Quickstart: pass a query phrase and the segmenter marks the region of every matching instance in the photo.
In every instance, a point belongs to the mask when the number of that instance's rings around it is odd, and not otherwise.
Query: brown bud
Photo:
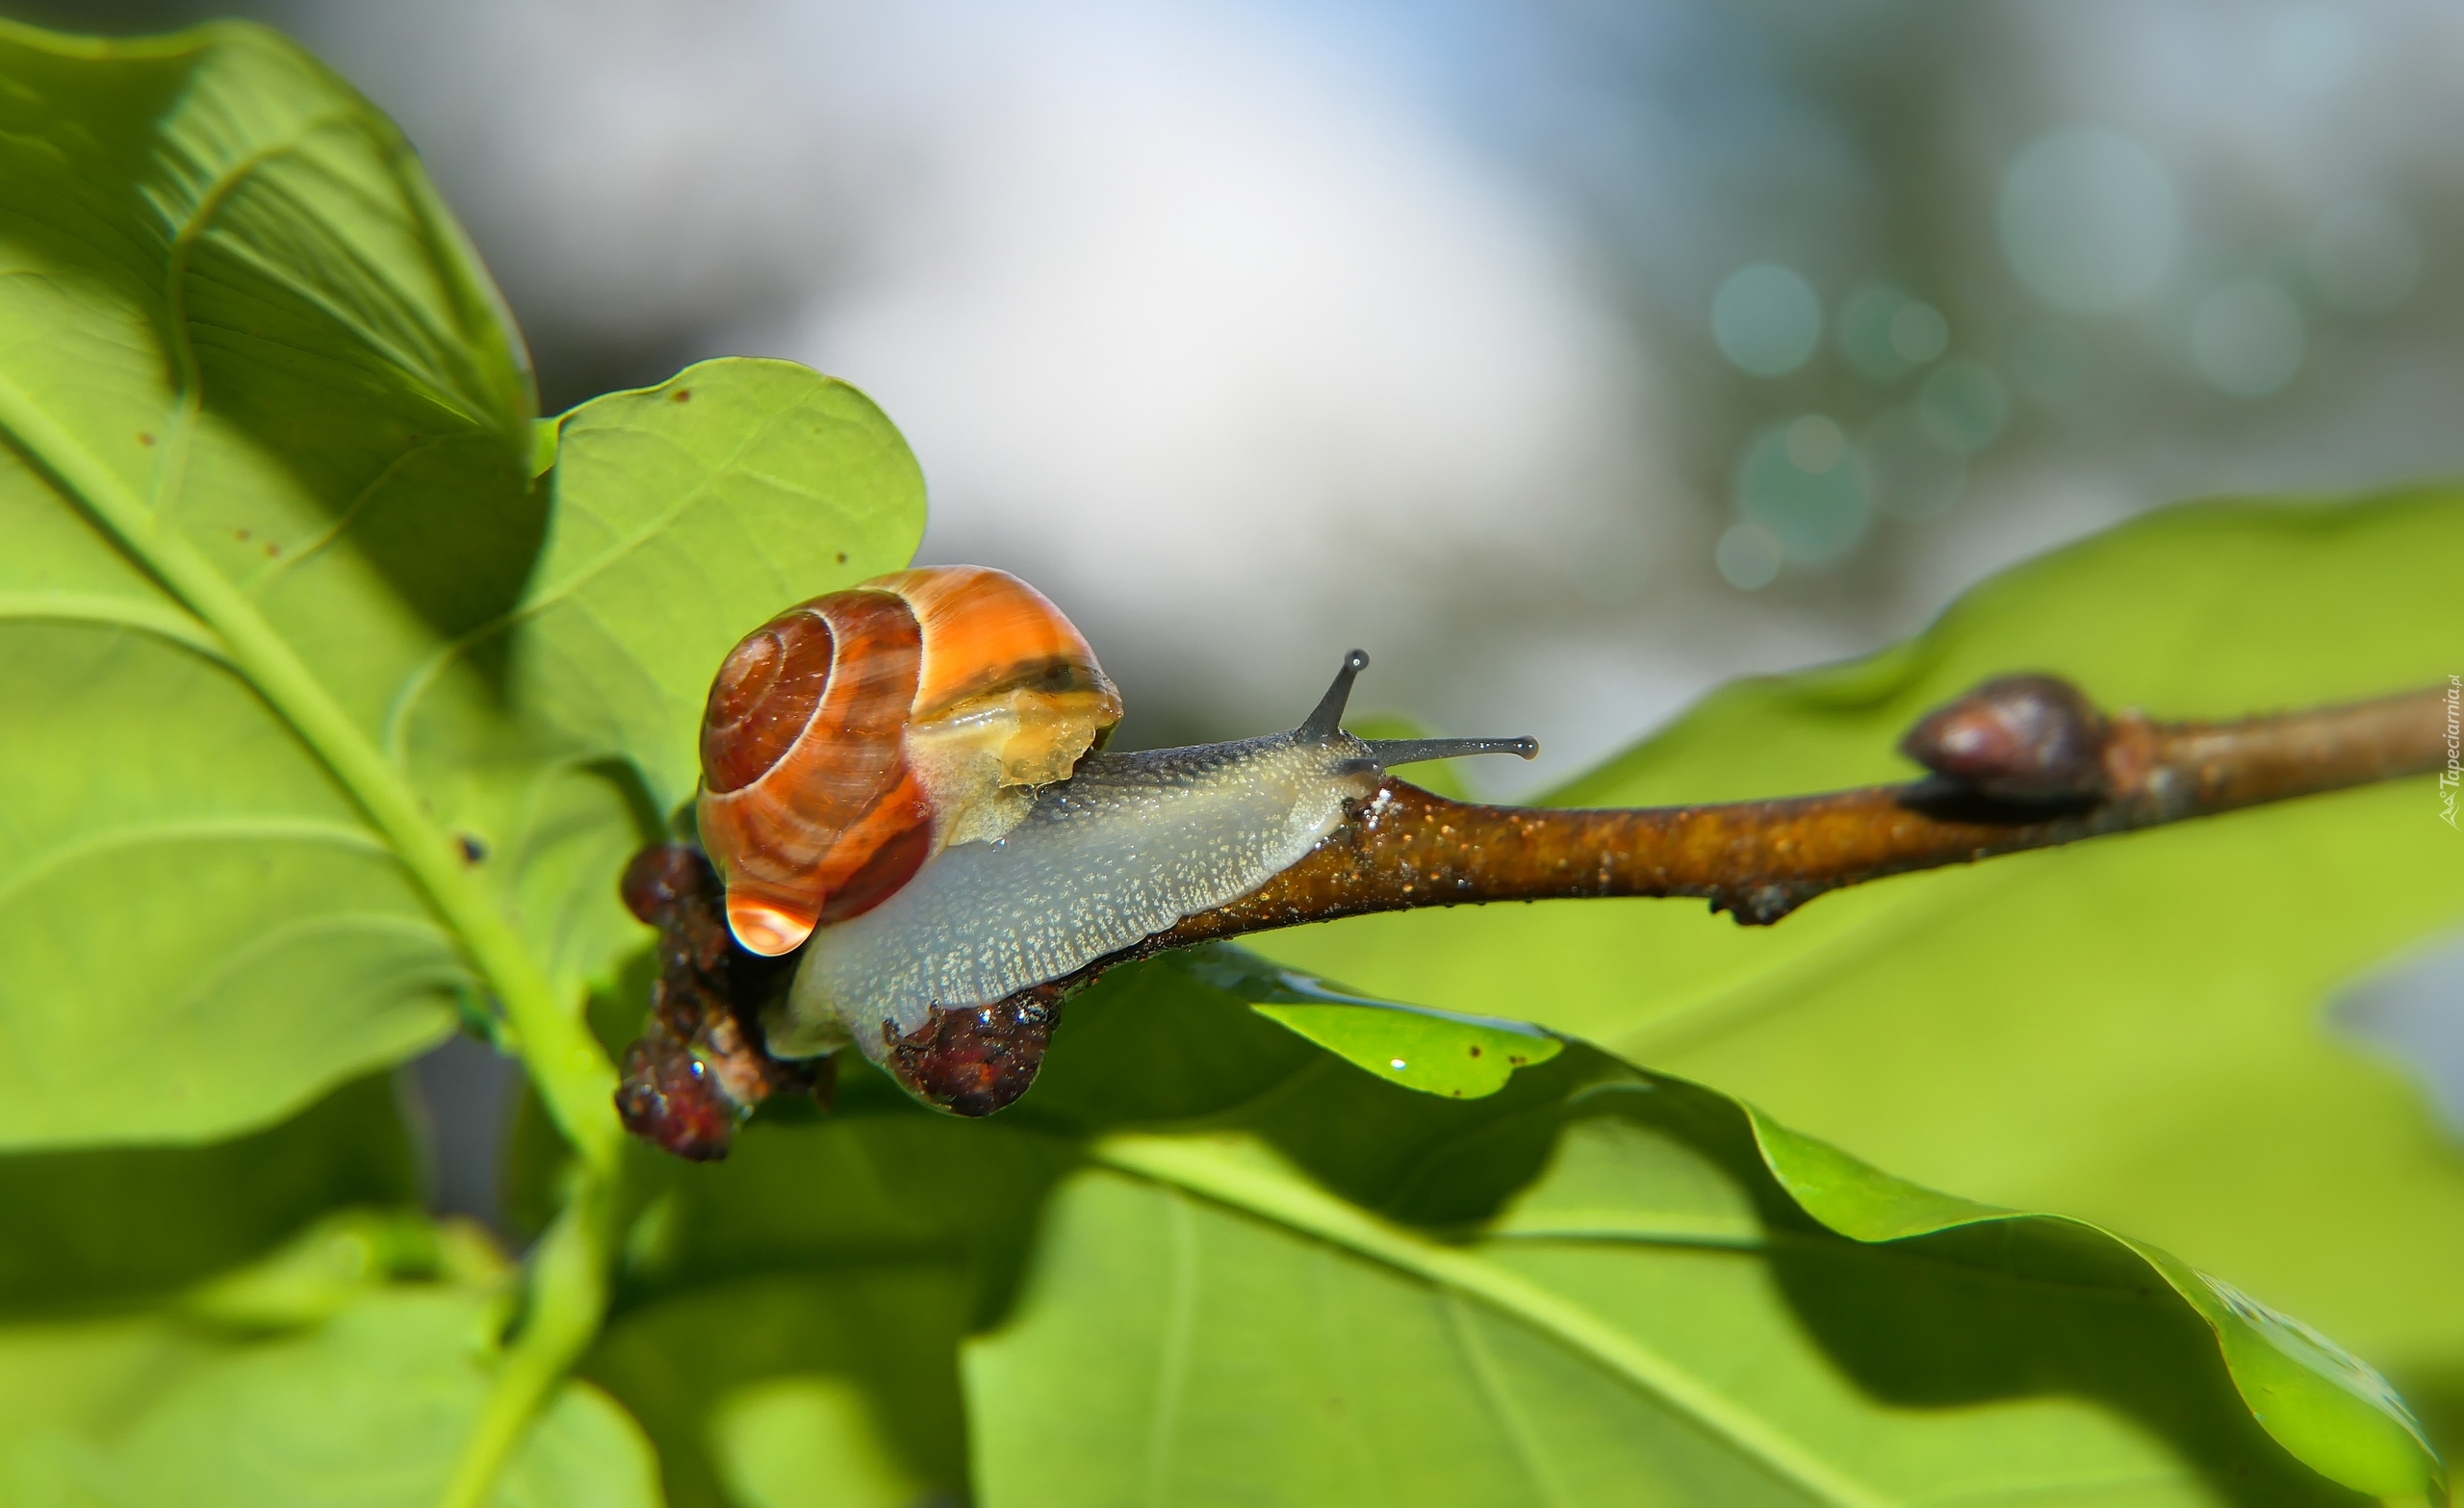
[[[2109,791],[2103,754],[2112,730],[2105,717],[2068,681],[2045,675],[2020,675],[1992,679],[1924,717],[1901,743],[1901,751],[1935,773],[1991,799],[2032,804],[2101,800]]]
[[[641,921],[652,926],[662,926],[681,903],[712,893],[717,883],[706,858],[695,849],[682,843],[653,844],[637,852],[629,863],[620,882],[620,894],[629,910]]]
[[[805,1094],[827,1106],[835,1078],[833,1061],[780,1061],[763,1051],[757,1024],[762,1008],[785,990],[794,959],[755,957],[735,944],[723,915],[723,888],[706,856],[687,844],[659,844],[644,849],[628,864],[619,888],[629,910],[659,930],[655,957],[659,969],[643,1035],[628,1051],[616,1102],[626,1128],[666,1150],[699,1162],[724,1158],[733,1130],[760,1104],[779,1092]]]
[[[917,1098],[952,1113],[971,1117],[987,1116],[1014,1103],[1035,1081],[1056,1022],[1062,986],[1055,984],[1035,987],[990,1005],[958,1010],[935,1010],[926,1025],[908,1036],[891,1040],[885,1066]]]
[[[743,1111],[727,1093],[716,1075],[685,1045],[655,1030],[628,1048],[616,1104],[626,1130],[675,1155],[693,1161],[723,1160]]]

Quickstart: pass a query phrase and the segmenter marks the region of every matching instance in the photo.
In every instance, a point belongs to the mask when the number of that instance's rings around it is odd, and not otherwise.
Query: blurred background
[[[247,0],[212,3],[12,4],[27,19],[116,32],[245,13],[297,34],[401,121],[501,282],[532,345],[549,411],[728,351],[795,357],[864,387],[910,436],[932,488],[926,560],[998,563],[1036,580],[1083,624],[1130,701],[1129,744],[1247,734],[1295,722],[1351,643],[1377,656],[1362,701],[1450,731],[1539,734],[1544,759],[1466,772],[1500,796],[1559,780],[1644,732],[1721,678],[1854,653],[1912,631],[1985,573],[2147,506],[2203,493],[2348,488],[2464,469],[2464,9],[2436,0],[1076,0],[844,5],[828,0]]]
[[[894,7],[816,0],[251,0],[212,4],[6,4],[45,24],[128,32],[243,13],[298,35],[402,122],[501,283],[532,345],[549,411],[726,352],[792,356],[868,390],[913,443],[933,494],[925,560],[997,563],[1037,581],[1084,626],[1129,700],[1128,745],[1247,734],[1296,722],[1352,643],[1377,656],[1359,702],[1452,732],[1538,734],[1544,758],[1466,772],[1498,797],[1559,780],[1649,730],[1720,679],[1856,653],[1918,628],[1959,591],[2004,564],[2164,501],[2215,493],[2352,489],[2464,469],[2464,9],[2443,0],[910,0]],[[2450,1065],[2450,1107],[2464,1106],[2455,965],[2433,960],[2360,1002],[2350,1019]]]

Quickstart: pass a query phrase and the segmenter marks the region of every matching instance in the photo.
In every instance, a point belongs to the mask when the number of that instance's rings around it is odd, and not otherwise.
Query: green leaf
[[[412,1160],[388,1083],[376,1079],[352,1085],[280,1128],[212,1147],[35,1153],[0,1158],[0,1202],[11,1214],[0,1225],[0,1502],[84,1502],[99,1446],[167,1389],[243,1343],[244,1335],[318,1320],[393,1274],[481,1271],[490,1282],[501,1278],[502,1263],[463,1234],[401,1212],[417,1190]]]
[[[252,1263],[216,1273],[177,1293],[111,1292],[112,1314],[56,1314],[0,1323],[0,1492],[10,1503],[432,1503],[491,1388],[509,1295],[510,1266],[475,1226],[440,1225],[400,1210],[342,1210]],[[566,1390],[534,1431],[498,1492],[495,1503],[655,1503],[651,1459],[633,1423],[592,1390]],[[115,1153],[130,1159],[200,1153]]]
[[[376,1079],[351,1085],[284,1125],[253,1136],[207,1147],[88,1150],[0,1156],[0,1316],[13,1319],[159,1297],[266,1252],[317,1217],[343,1206],[409,1205],[419,1194],[413,1160],[388,1083]]]
[[[1568,902],[1367,918],[1257,938],[1269,957],[1397,999],[1524,1017],[1734,1093],[1881,1167],[2007,1208],[2061,1211],[2149,1240],[2309,1318],[2399,1375],[2464,1369],[2464,1294],[2447,1255],[2464,1247],[2464,1164],[2405,1083],[2322,1030],[2320,1003],[2334,986],[2412,940],[2464,919],[2464,854],[2425,778],[1869,885],[1823,898],[1773,929],[1743,929],[1691,902]],[[2104,705],[2220,718],[2445,682],[2464,643],[2464,596],[2453,589],[2464,499],[2441,490],[2328,505],[2217,503],[2162,512],[2015,569],[1973,591],[1922,636],[1862,661],[1724,688],[1666,730],[1555,798],[1566,804],[1669,804],[1774,795],[1908,777],[1895,740],[1926,709],[1994,674],[2043,668],[2072,677]]]
[[[1551,1060],[1562,1049],[1563,1042],[1523,1022],[1462,1015],[1372,999],[1334,988],[1310,976],[1288,970],[1259,971],[1254,960],[1240,953],[1195,949],[1186,963],[1195,978],[1252,1002],[1254,1011],[1378,1077],[1422,1092],[1458,1098],[1486,1096],[1502,1088],[1517,1068]]]
[[[716,1283],[618,1315],[583,1370],[639,1419],[656,1443],[668,1498],[678,1508],[896,1507],[961,1496],[966,1482],[956,1350],[971,1308],[973,1275],[942,1255],[919,1253],[823,1271],[790,1271]]]
[[[448,1288],[397,1287],[371,1294],[313,1331],[244,1347],[194,1369],[131,1420],[104,1456],[103,1469],[129,1503],[244,1504],[250,1508],[349,1503],[426,1508],[437,1499],[489,1391],[486,1358],[501,1313],[482,1296]],[[567,1384],[536,1422],[493,1498],[500,1505],[647,1505],[658,1502],[654,1462],[641,1435],[622,1411],[587,1384]]]
[[[1482,1099],[1427,1095],[1359,1071],[1255,1013],[1283,972],[1227,948],[1120,968],[1068,1005],[1041,1081],[1014,1110],[984,1123],[932,1118],[855,1064],[833,1114],[765,1113],[724,1164],[676,1168],[649,1235],[634,1242],[611,1335],[585,1367],[652,1430],[678,1504],[773,1500],[804,1426],[853,1439],[850,1497],[885,1483],[945,1484],[957,1413],[926,1381],[959,1350],[975,1499],[986,1504],[1214,1501],[1892,1502],[1973,1498],[2250,1504],[2349,1501],[2260,1427],[2236,1384],[2259,1397],[2311,1465],[2380,1493],[2427,1493],[2435,1463],[2332,1350],[2280,1367],[2265,1323],[2238,1320],[2187,1267],[2072,1221],[1989,1212],[1889,1179],[1712,1092],[1570,1044]]]
[[[1864,1247],[1829,1236],[1769,1175],[1739,1108],[1720,1097],[1573,1049],[1477,1105],[1405,1099],[1311,1064],[1196,1135],[1103,1134],[1092,1172],[1064,1187],[1011,1327],[969,1349],[968,1378],[989,1503],[1272,1492],[1308,1501],[1368,1495],[1627,1497],[1652,1480],[1706,1500],[1898,1501],[1951,1492],[2085,1494],[2122,1479],[2204,1494],[2199,1475],[2237,1470],[2277,1475],[2283,1495],[2308,1495],[2222,1389],[2217,1338],[2131,1248],[2061,1222],[2012,1220],[1989,1239],[1958,1232]],[[2332,1420],[2333,1450],[2296,1429],[2313,1464],[2374,1493],[2423,1492],[2436,1470],[2395,1414],[2371,1406],[2323,1370],[2301,1374],[2299,1405]],[[1870,1203],[1910,1197],[1908,1189],[1837,1161],[1827,1173]],[[2169,1439],[2163,1452],[2064,1393],[2092,1397]],[[2194,1428],[2167,1431],[2165,1411],[2196,1396],[2208,1413]]]
[[[2269,1431],[2298,1455],[2335,1480],[2384,1495],[2409,1495],[2422,1488],[2421,1463],[2435,1453],[2408,1407],[2378,1373],[2312,1328],[2149,1244],[2110,1238],[2140,1256],[2214,1329],[2240,1392]],[[1802,1207],[1833,1229],[1863,1241],[1887,1240],[2031,1216],[1954,1198],[1882,1173],[1828,1145],[1784,1128],[1758,1111],[1746,1107],[1758,1148],[1774,1173]],[[2103,1236],[2086,1222],[2066,1222]]]
[[[475,1227],[435,1224],[404,1212],[346,1211],[321,1221],[259,1261],[216,1274],[176,1296],[98,1317],[67,1316],[0,1324],[0,1489],[12,1504],[376,1503],[430,1504],[436,1498],[489,1392],[509,1299],[510,1267]],[[527,1442],[493,1500],[501,1504],[654,1503],[654,1467],[637,1429],[603,1396],[585,1388],[562,1393]]]
[[[782,362],[711,363],[660,389],[586,404],[542,441],[518,336],[397,130],[345,85],[270,32],[222,24],[167,38],[101,43],[0,28],[0,775],[13,804],[0,836],[0,1015],[14,1049],[0,1067],[0,1146],[201,1139],[270,1122],[353,1072],[398,1061],[441,1037],[466,996],[492,995],[512,1019],[563,1125],[605,1151],[611,1077],[577,1022],[579,992],[641,934],[614,898],[611,876],[685,792],[703,681],[734,637],[787,601],[904,562],[921,529],[921,480],[896,433],[859,394]]]
[[[729,358],[698,364],[655,388],[609,395],[580,405],[559,420],[552,526],[528,588],[506,626],[519,623],[517,685],[546,722],[635,761],[662,813],[689,800],[699,779],[698,731],[712,675],[735,641],[788,605],[906,565],[920,540],[924,518],[922,473],[896,428],[863,394],[787,361]]]
[[[907,1508],[934,1491],[885,1444],[883,1426],[863,1392],[836,1376],[806,1375],[777,1378],[737,1388],[723,1397],[712,1413],[713,1452],[724,1464],[729,1496],[748,1508]]]

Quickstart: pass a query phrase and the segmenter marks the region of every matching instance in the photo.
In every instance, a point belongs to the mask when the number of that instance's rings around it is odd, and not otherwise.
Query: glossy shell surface
[[[1014,576],[983,567],[902,571],[796,605],[745,636],[719,668],[705,712],[697,817],[703,843],[726,879],[729,927],[750,952],[774,956],[797,948],[816,928],[862,916],[897,893],[944,845],[996,836],[1025,816],[1031,788],[1063,779],[1120,715],[1119,699],[1084,639],[1051,602]]]

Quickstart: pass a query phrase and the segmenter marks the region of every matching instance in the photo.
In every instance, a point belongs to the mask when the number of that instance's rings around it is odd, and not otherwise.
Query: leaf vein
[[[748,427],[727,458],[705,471],[704,478],[671,504],[574,573],[487,623],[476,626],[449,643],[404,679],[384,723],[383,743],[390,757],[401,764],[409,722],[420,701],[449,665],[481,642],[547,611],[578,594],[588,583],[667,531],[677,520],[715,491],[721,477],[731,472],[781,416],[774,414],[760,424]]]
[[[228,668],[230,654],[219,637],[198,618],[168,604],[99,593],[0,592],[0,622],[46,622],[117,627],[157,637],[187,649]]]
[[[1357,1255],[1463,1294],[1560,1342],[1659,1399],[1712,1437],[1819,1500],[1858,1508],[1884,1508],[1893,1500],[1854,1478],[1673,1359],[1622,1332],[1596,1313],[1474,1252],[1444,1246],[1389,1223],[1291,1175],[1262,1166],[1220,1141],[1121,1133],[1099,1140],[1091,1150],[1095,1163],[1154,1183],[1198,1195],[1236,1211],[1352,1251]]]
[[[76,864],[100,856],[152,846],[223,842],[265,842],[317,844],[353,850],[396,863],[398,858],[377,834],[368,830],[323,819],[259,816],[166,821],[90,833],[46,852],[13,874],[0,877],[0,909],[11,906],[20,892]]]

